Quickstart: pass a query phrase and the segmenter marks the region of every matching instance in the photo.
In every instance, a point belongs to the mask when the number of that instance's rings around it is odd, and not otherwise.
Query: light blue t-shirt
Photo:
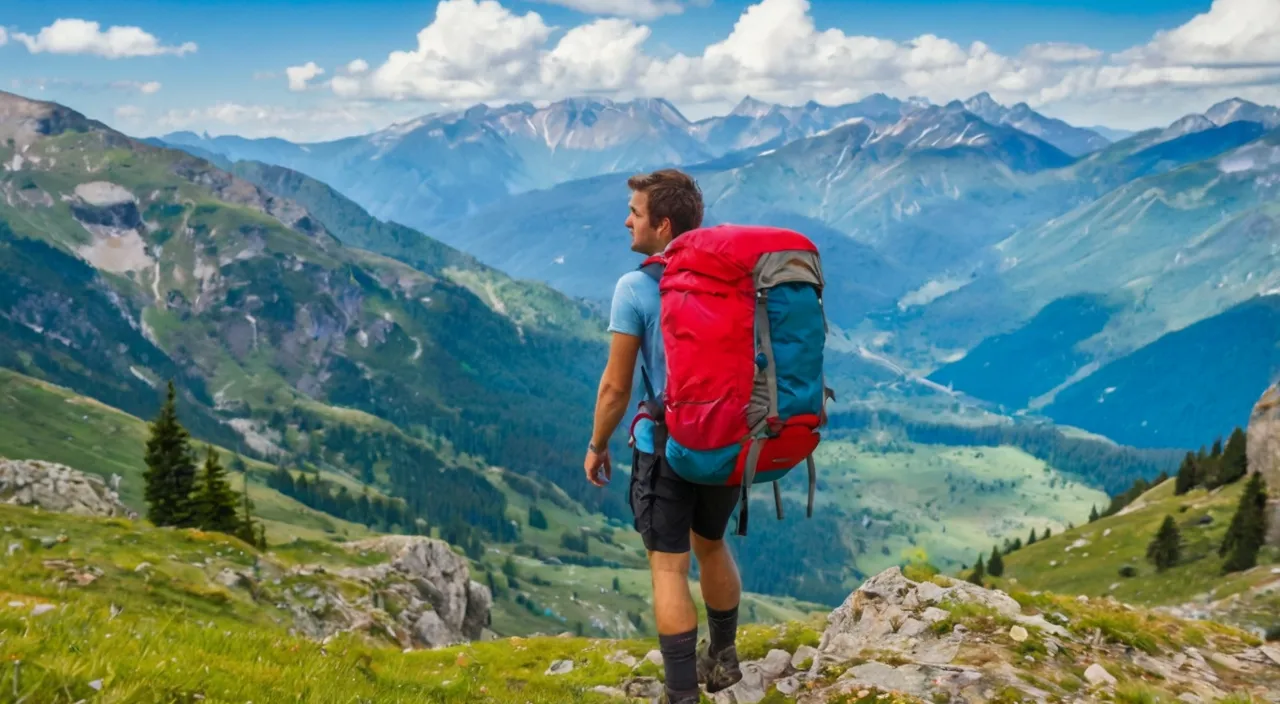
[[[665,387],[666,377],[666,362],[660,326],[660,295],[657,281],[642,271],[634,270],[622,276],[617,282],[613,296],[608,330],[641,337],[640,361],[646,369],[655,394],[662,394]],[[643,452],[654,453],[653,438],[653,423],[647,419],[635,424],[635,447]],[[633,385],[633,409],[637,406],[639,400],[648,400],[638,364]],[[634,415],[628,415],[625,419],[629,426]]]

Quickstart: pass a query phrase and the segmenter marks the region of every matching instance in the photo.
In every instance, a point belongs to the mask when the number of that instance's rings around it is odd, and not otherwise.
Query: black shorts
[[[681,553],[690,551],[690,530],[707,540],[718,540],[723,537],[729,520],[741,497],[740,487],[692,484],[675,473],[663,458],[634,449],[629,496],[636,529],[641,536],[647,550],[668,553]]]

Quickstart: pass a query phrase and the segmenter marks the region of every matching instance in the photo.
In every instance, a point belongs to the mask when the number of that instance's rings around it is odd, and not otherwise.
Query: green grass
[[[1094,596],[1110,595],[1125,603],[1167,607],[1201,599],[1218,600],[1237,595],[1242,598],[1224,607],[1218,617],[1230,623],[1264,629],[1280,625],[1275,607],[1280,598],[1253,593],[1254,588],[1280,580],[1272,571],[1280,562],[1280,555],[1273,549],[1264,549],[1259,555],[1259,566],[1246,572],[1223,574],[1217,551],[1244,487],[1243,481],[1210,492],[1198,487],[1183,496],[1174,496],[1172,479],[1141,495],[1125,514],[1106,517],[1058,534],[1004,556],[1004,577],[989,581],[1012,588]],[[1167,514],[1176,518],[1182,538],[1182,559],[1178,564],[1160,573],[1145,557],[1147,546]],[[1133,577],[1121,577],[1121,568],[1128,566],[1137,572]],[[1080,539],[1088,542],[1082,547],[1066,549]],[[1207,515],[1213,520],[1205,525],[1199,521]]]
[[[57,386],[0,368],[0,416],[6,419],[0,427],[0,457],[17,460],[30,459],[59,463],[108,480],[113,473],[121,476],[121,500],[140,515],[145,513],[143,473],[147,423],[133,416]],[[255,479],[249,483],[250,498],[255,503],[255,515],[263,520],[273,541],[286,540],[296,536],[311,538],[338,535],[354,538],[372,534],[363,526],[333,517],[310,508],[265,486],[260,481],[272,467],[252,460],[245,461]],[[229,464],[233,454],[222,448],[216,448],[225,466]],[[235,474],[232,488],[241,489],[242,478]],[[196,444],[199,454],[203,458],[203,444]]]
[[[1034,527],[1040,534],[1047,527],[1058,533],[1070,522],[1084,522],[1092,505],[1105,506],[1109,501],[1104,493],[1070,479],[1020,449],[1009,447],[953,447],[898,443],[892,444],[825,440],[815,455],[821,479],[817,499],[834,503],[856,517],[869,512],[874,524],[850,533],[853,539],[862,539],[866,549],[858,558],[858,567],[868,575],[906,560],[927,560],[944,569],[975,562],[979,552],[989,554],[991,547],[1007,538],[1026,537]]]

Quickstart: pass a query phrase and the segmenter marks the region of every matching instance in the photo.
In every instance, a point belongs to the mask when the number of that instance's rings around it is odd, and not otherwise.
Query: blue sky
[[[56,100],[134,134],[157,134],[180,128],[301,139],[327,138],[366,131],[421,113],[479,102],[562,97],[580,92],[612,96],[663,95],[693,118],[725,111],[745,92],[780,102],[844,102],[878,90],[902,97],[916,92],[938,101],[988,90],[1006,105],[1024,99],[1044,113],[1081,123],[1133,128],[1168,122],[1232,93],[1263,100],[1275,94],[1275,76],[1215,68],[1192,85],[1168,85],[1180,54],[1213,60],[1244,59],[1279,60],[1264,38],[1242,37],[1227,55],[1211,36],[1251,9],[1245,0],[1086,0],[890,1],[758,0],[632,0],[621,7],[638,8],[642,2],[683,6],[679,13],[618,18],[563,6],[602,8],[616,0],[506,0],[487,8],[495,22],[528,22],[535,12],[541,23],[520,41],[506,42],[507,29],[478,32],[476,41],[442,49],[436,58],[398,67],[383,67],[391,53],[419,49],[417,33],[437,20],[436,1],[366,0],[215,1],[211,0],[115,0],[111,3],[63,0],[45,3],[9,3],[1,22],[8,39],[0,49],[0,88],[33,97]],[[756,62],[753,50],[725,48],[718,63],[693,68],[668,61],[676,53],[701,58],[708,46],[727,41],[751,8],[759,25],[812,23],[811,33],[837,32],[828,44],[841,60],[804,54],[809,42],[802,28],[764,63]],[[28,50],[43,29],[68,18],[98,23],[101,32],[112,26],[137,27],[166,48],[195,43],[194,51],[107,59],[89,38],[63,38],[63,52]],[[546,78],[547,57],[569,30],[602,22],[591,38],[603,48],[616,41],[619,56],[589,44],[563,53],[561,77]],[[1053,43],[1092,51],[1084,62],[1026,59],[1028,48]],[[488,0],[454,0],[455,24],[438,36],[456,36]],[[285,69],[312,63],[324,70],[302,90],[290,90]],[[363,59],[371,69],[348,80],[345,93],[329,82],[354,59]],[[929,34],[949,42],[924,59],[910,52],[912,41]],[[502,63],[544,75],[543,82],[503,78]],[[864,47],[853,37],[873,37],[893,43],[861,58]],[[1136,47],[1146,52],[1140,63],[1113,57]],[[1180,30],[1166,46],[1152,43],[1159,31]],[[463,76],[454,88],[440,86],[445,76]],[[989,49],[975,54],[972,43],[981,41]],[[145,53],[134,44],[123,53]]]

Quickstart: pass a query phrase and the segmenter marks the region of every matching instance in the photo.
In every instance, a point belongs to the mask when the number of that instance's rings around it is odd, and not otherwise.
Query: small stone
[[[56,608],[53,604],[43,603],[34,606],[31,612],[33,616],[38,616],[53,610]]]
[[[1109,536],[1111,532],[1111,528],[1108,528],[1103,531],[1103,537],[1105,537]]]
[[[7,550],[7,555],[11,556],[21,549],[22,545],[18,542],[11,542]]]
[[[570,673],[574,668],[573,661],[563,659],[552,662],[549,668],[545,671],[544,675],[560,675]]]
[[[1172,663],[1175,669],[1181,669],[1183,665],[1187,662],[1188,657],[1185,653],[1181,653],[1181,652],[1174,655],[1172,659]]]
[[[664,665],[663,657],[660,651],[655,649],[650,651],[645,655],[644,660],[660,667]]]
[[[814,647],[806,645],[801,645],[795,652],[791,659],[792,668],[801,669],[806,661],[815,662],[820,652]]]
[[[101,679],[97,679],[88,683],[89,686],[96,691],[100,691],[102,689],[103,683]]]
[[[786,674],[790,666],[791,654],[782,649],[771,649],[759,665],[760,670],[767,680],[775,680]]]
[[[598,685],[593,687],[591,691],[607,696],[615,698],[626,698],[626,693],[617,688],[602,685]]]
[[[49,549],[54,548],[57,544],[57,539],[50,537],[41,538],[41,544],[44,548]]]
[[[1098,663],[1094,663],[1087,668],[1084,674],[1087,681],[1092,685],[1116,685],[1117,679]]]
[[[1272,661],[1275,665],[1280,666],[1280,647],[1272,646],[1262,646],[1260,649],[1263,654]]]
[[[1029,635],[1027,630],[1023,627],[1018,625],[1015,625],[1010,628],[1009,634],[1010,638],[1019,643],[1026,641]]]

